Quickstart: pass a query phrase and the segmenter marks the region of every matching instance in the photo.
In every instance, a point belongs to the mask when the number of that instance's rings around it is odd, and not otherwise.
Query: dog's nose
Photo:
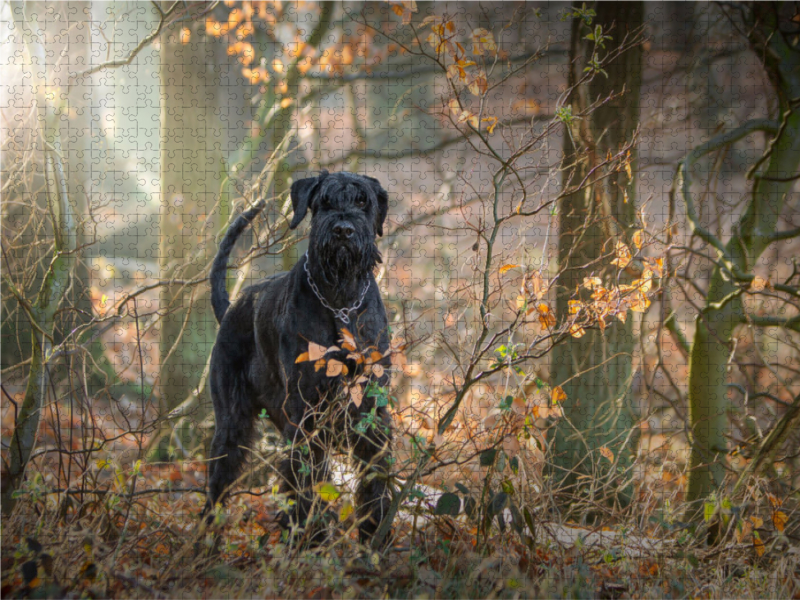
[[[340,223],[335,225],[333,229],[334,233],[341,239],[348,239],[354,234],[355,230],[353,226],[348,223]]]

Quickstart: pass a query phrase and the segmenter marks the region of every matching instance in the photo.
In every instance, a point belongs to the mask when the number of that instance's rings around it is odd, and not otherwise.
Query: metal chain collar
[[[350,323],[349,314],[353,311],[357,310],[362,304],[370,285],[368,280],[361,295],[357,303],[349,308],[336,309],[330,305],[320,292],[314,281],[308,268],[309,258],[307,251],[304,256],[305,257],[304,270],[307,276],[307,280],[315,295],[319,299],[323,306],[333,312],[334,316],[346,325]]]

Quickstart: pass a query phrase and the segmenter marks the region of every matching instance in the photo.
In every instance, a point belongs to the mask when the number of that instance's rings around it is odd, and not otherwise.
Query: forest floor
[[[219,536],[199,526],[203,495],[190,489],[202,489],[203,475],[193,462],[142,467],[136,484],[119,487],[117,493],[72,495],[67,503],[62,495],[37,496],[37,485],[29,485],[11,517],[2,519],[2,597],[59,598],[223,598],[246,597],[291,598],[527,598],[532,597],[675,598],[800,598],[800,556],[795,529],[780,521],[781,531],[765,520],[750,516],[751,529],[735,524],[719,544],[709,547],[703,530],[651,522],[643,526],[630,521],[589,528],[537,515],[532,536],[528,527],[523,536],[508,526],[489,528],[487,536],[467,517],[434,516],[423,501],[410,506],[396,520],[393,542],[380,556],[359,545],[352,518],[341,503],[333,502],[335,535],[332,542],[316,549],[302,549],[286,543],[275,521],[279,507],[269,486],[235,496],[214,527]]]

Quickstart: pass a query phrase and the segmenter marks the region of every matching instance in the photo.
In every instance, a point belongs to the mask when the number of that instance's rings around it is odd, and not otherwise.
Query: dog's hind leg
[[[211,445],[208,468],[208,491],[207,502],[203,512],[208,519],[213,518],[213,509],[217,503],[224,502],[231,486],[240,475],[247,453],[252,446],[255,435],[255,416],[252,411],[249,398],[244,395],[244,391],[235,387],[230,390],[212,388],[216,410],[215,432]],[[227,392],[232,396],[224,398],[221,395]]]
[[[357,493],[359,536],[362,543],[366,543],[372,536],[387,513],[391,501],[389,485],[389,477],[391,462],[390,448],[391,438],[390,419],[384,407],[377,408],[378,419],[363,432],[353,432],[353,452],[359,463],[360,480]]]

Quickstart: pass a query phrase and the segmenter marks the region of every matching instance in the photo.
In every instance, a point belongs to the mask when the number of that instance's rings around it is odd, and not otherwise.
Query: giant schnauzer
[[[376,179],[347,173],[322,174],[293,182],[290,192],[294,215],[289,227],[296,229],[310,209],[312,216],[308,251],[289,272],[277,274],[244,290],[231,305],[226,289],[227,261],[237,238],[264,207],[263,201],[236,218],[223,239],[211,270],[212,305],[220,327],[210,363],[210,388],[217,422],[209,461],[209,489],[205,513],[221,502],[239,474],[248,449],[254,441],[255,421],[266,414],[291,446],[280,467],[281,491],[294,501],[292,508],[280,515],[283,528],[304,526],[312,508],[314,487],[329,477],[327,458],[334,437],[343,438],[361,464],[357,498],[360,536],[363,542],[370,538],[386,513],[390,502],[388,482],[390,431],[390,420],[385,406],[376,406],[375,395],[365,394],[361,406],[342,402],[341,377],[329,377],[325,369],[317,370],[313,362],[295,362],[312,341],[327,348],[338,344],[343,326],[354,336],[359,349],[372,346],[384,355],[389,346],[387,317],[372,270],[382,260],[374,238],[381,235],[388,208],[388,195]],[[337,401],[342,403],[338,425],[321,428],[317,419]],[[360,367],[343,349],[340,358],[352,376]],[[383,387],[389,382],[385,374],[374,382]]]

